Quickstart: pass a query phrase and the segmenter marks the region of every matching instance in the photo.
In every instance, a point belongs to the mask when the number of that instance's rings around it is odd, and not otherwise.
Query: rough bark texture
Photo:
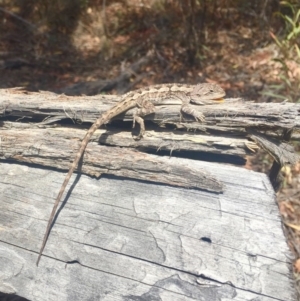
[[[91,142],[87,148],[80,169],[83,173],[99,177],[103,173],[144,180],[148,180],[165,184],[190,188],[197,188],[212,191],[219,193],[223,190],[223,184],[211,175],[209,171],[202,169],[196,169],[181,164],[176,158],[162,157],[144,153],[128,148],[112,147],[101,145]],[[70,161],[74,158],[80,143],[80,139],[84,134],[84,130],[73,129],[71,132],[61,128],[55,129],[38,129],[34,128],[22,129],[8,129],[6,126],[6,130],[0,130],[0,135],[2,138],[2,142],[0,150],[0,158],[2,158],[50,167],[54,167],[68,171]],[[98,131],[93,137],[97,139],[102,131]],[[127,140],[133,140],[131,136],[127,135]]]
[[[14,89],[9,89],[5,90],[0,90],[0,113],[4,116],[18,116],[23,119],[41,118],[46,123],[67,119],[74,121],[87,122],[94,122],[99,115],[121,99],[119,96],[100,95],[94,96],[72,96],[58,95],[50,92],[28,93],[25,94],[22,90]],[[300,127],[300,104],[288,103],[256,103],[235,99],[226,99],[224,103],[220,104],[203,106],[198,106],[200,111],[206,116],[206,128],[230,133],[232,131],[238,132],[245,127],[250,127],[262,130],[275,130],[294,128],[299,131]],[[157,110],[155,114],[145,117],[145,119],[152,120],[158,123],[172,123],[180,121],[179,107],[175,105],[169,105],[167,100],[161,106],[157,106]],[[125,114],[121,115],[116,119],[132,120],[132,109]],[[191,128],[200,128],[204,126],[196,122],[192,122]],[[217,124],[218,128],[213,126]],[[178,104],[182,104],[179,100]]]
[[[244,163],[245,154],[251,154],[257,147],[257,138],[254,143],[249,141],[249,137],[253,137],[253,131],[263,131],[266,138],[258,144],[266,150],[278,161],[278,153],[283,157],[291,158],[292,154],[288,153],[284,156],[285,152],[293,152],[273,142],[269,142],[268,137],[273,137],[280,141],[281,133],[285,130],[293,130],[296,134],[291,135],[291,139],[298,139],[297,133],[300,127],[300,105],[289,103],[263,103],[259,104],[237,100],[228,99],[222,104],[197,106],[206,117],[206,123],[202,124],[180,115],[180,101],[177,105],[168,105],[167,99],[163,105],[157,106],[157,112],[145,118],[153,122],[146,124],[146,137],[138,142],[133,140],[129,133],[131,133],[131,122],[115,123],[116,127],[106,127],[112,131],[107,134],[102,133],[99,141],[103,144],[126,147],[133,147],[150,151],[165,150],[170,153],[176,151],[190,151],[194,153],[204,152],[212,154],[240,157],[240,162]],[[26,93],[18,89],[0,90],[0,111],[3,120],[12,120],[25,123],[27,128],[54,126],[53,122],[70,121],[80,124],[83,129],[83,122],[93,123],[99,116],[116,102],[120,100],[120,96],[113,96],[101,95],[89,97],[71,97],[47,92],[33,93]],[[134,110],[130,110],[114,119],[126,121],[132,121],[132,114]],[[21,130],[16,123],[10,124],[6,122],[1,129],[15,128]],[[2,137],[13,135],[6,131],[6,134],[0,133]],[[62,138],[66,131],[62,129],[61,134]],[[70,123],[65,125],[70,129]],[[295,156],[295,162],[299,159]]]

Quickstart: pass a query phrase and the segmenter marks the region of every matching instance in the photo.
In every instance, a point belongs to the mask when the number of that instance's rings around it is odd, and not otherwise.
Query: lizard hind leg
[[[135,126],[135,122],[137,122],[140,126],[140,131],[136,139],[141,139],[143,136],[145,132],[145,127],[143,117],[147,115],[151,114],[155,112],[155,108],[154,104],[149,101],[144,101],[137,105],[139,105],[139,108],[135,110],[135,112],[133,116],[133,129]]]

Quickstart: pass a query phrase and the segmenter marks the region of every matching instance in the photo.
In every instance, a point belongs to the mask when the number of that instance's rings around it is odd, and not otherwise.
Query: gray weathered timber
[[[110,130],[108,135],[101,135],[101,143],[119,146],[127,146],[152,150],[165,150],[169,152],[187,150],[195,153],[200,152],[206,152],[225,155],[233,155],[238,157],[239,163],[244,162],[244,157],[254,152],[258,147],[267,144],[249,141],[249,131],[252,131],[250,135],[253,140],[253,132],[264,133],[267,143],[269,137],[275,138],[275,142],[269,143],[265,150],[278,161],[278,153],[280,162],[293,164],[299,160],[299,156],[295,156],[293,149],[289,150],[282,144],[278,146],[276,141],[282,140],[283,131],[291,131],[292,135],[291,139],[297,139],[296,134],[300,127],[300,105],[291,103],[260,103],[246,102],[240,99],[225,99],[224,103],[219,103],[214,105],[194,106],[193,110],[205,115],[205,123],[195,122],[194,118],[187,118],[180,114],[181,100],[165,99],[157,102],[157,111],[144,119],[154,121],[146,123],[146,133],[148,137],[137,142],[132,139],[128,134],[130,130],[127,122],[127,133],[123,133],[125,123],[119,123],[117,128],[106,127]],[[14,118],[32,128],[55,126],[55,122],[66,120],[71,120],[82,127],[82,122],[94,122],[100,115],[108,110],[114,104],[119,101],[121,96],[100,95],[89,97],[70,97],[47,92],[33,93],[23,91],[19,89],[2,89],[0,93],[0,113],[4,127],[8,125],[7,118]],[[125,114],[121,114],[114,119],[132,121],[133,110],[129,110]],[[117,130],[122,132],[118,135],[111,136],[111,133],[115,134]],[[0,133],[0,138],[5,137],[5,133]],[[16,123],[11,125],[16,128]],[[288,160],[281,160],[288,157]],[[31,125],[27,121],[32,121]]]
[[[81,175],[56,220],[38,269],[35,263],[53,201],[64,177],[64,173],[48,170],[44,170],[23,165],[0,163],[0,193],[1,197],[0,226],[0,292],[14,292],[33,301],[74,300],[204,300],[215,301],[226,300],[292,301],[296,300],[291,270],[291,257],[283,234],[274,192],[265,175],[240,168],[216,164],[180,159],[182,164],[208,170],[227,186],[223,194],[214,194],[199,190],[178,188],[134,181],[121,178],[105,178],[95,179]],[[76,179],[74,174],[71,183]]]
[[[143,139],[137,140],[133,139],[131,131],[129,129],[121,131],[118,129],[98,129],[91,138],[91,141],[96,141],[103,145],[115,146],[156,151],[163,150],[167,151],[170,155],[176,151],[187,151],[195,153],[204,152],[208,152],[211,154],[235,156],[243,159],[248,155],[253,154],[246,145],[251,144],[246,137],[228,137],[196,134],[192,132],[183,131],[165,132],[163,133],[149,126]],[[61,149],[66,153],[70,152],[70,147],[76,148],[71,152],[75,152],[79,145],[74,141],[80,141],[86,132],[86,129],[74,128],[69,129],[57,126],[12,122],[5,121],[0,128],[0,135],[1,141],[0,156],[10,158],[16,153],[23,153],[28,149],[34,150],[45,144],[49,145],[54,144],[54,146],[61,140]],[[56,154],[49,153],[49,157]],[[254,149],[256,144],[252,142]],[[57,151],[57,147],[54,147],[55,151]]]
[[[0,115],[7,116],[19,116],[23,121],[28,119],[37,118],[43,119],[45,124],[47,123],[70,119],[76,122],[93,122],[104,112],[120,101],[120,96],[114,95],[78,96],[68,96],[42,91],[38,93],[32,92],[25,92],[19,89],[0,89]],[[246,127],[256,128],[262,130],[270,130],[274,131],[286,128],[294,128],[299,131],[300,127],[300,104],[290,103],[259,103],[249,102],[237,99],[225,99],[225,102],[221,104],[198,106],[200,112],[204,114],[206,118],[205,128],[220,130],[224,132],[241,132],[241,128]],[[173,101],[164,100],[153,115],[145,116],[145,120],[150,119],[157,123],[177,123],[182,120],[179,111],[180,101],[172,100]],[[117,119],[128,120],[132,121],[132,114],[134,110],[129,111],[115,118]],[[198,122],[191,122],[191,127],[196,128],[200,126]]]
[[[204,189],[218,193],[222,191],[224,186],[220,181],[211,175],[208,170],[201,169],[197,169],[183,165],[177,160],[171,160],[167,157],[161,157],[141,152],[128,148],[112,147],[101,145],[97,143],[89,143],[83,159],[83,163],[80,169],[83,173],[99,177],[102,173],[116,175],[125,177],[151,181],[177,186],[189,188],[197,188]],[[0,149],[0,159],[7,159],[46,166],[52,168],[56,167],[60,169],[68,170],[70,158],[73,158],[77,150],[80,139],[84,134],[84,130],[73,129],[71,132],[61,128],[55,129],[39,129],[33,128],[18,130],[0,128],[0,136],[1,140]],[[99,139],[99,133],[94,138]],[[130,142],[134,139],[127,137]]]

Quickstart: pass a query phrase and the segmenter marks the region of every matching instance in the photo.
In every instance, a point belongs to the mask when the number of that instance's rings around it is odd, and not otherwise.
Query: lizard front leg
[[[144,100],[142,101],[137,101],[137,104],[139,108],[135,110],[135,112],[133,116],[133,129],[135,126],[135,122],[137,122],[140,126],[140,132],[136,139],[138,139],[142,138],[145,132],[145,127],[143,117],[150,114],[155,112],[155,108],[154,104],[149,101]]]
[[[196,121],[204,122],[205,120],[205,116],[194,107],[196,107],[195,105],[191,105],[191,98],[186,95],[182,94],[173,95],[175,96],[173,97],[181,100],[182,104],[181,109],[181,113],[183,113],[190,115],[194,117]],[[200,104],[199,102],[198,104]],[[182,118],[182,114],[181,115]]]
[[[181,107],[181,111],[185,113],[194,117],[196,121],[205,122],[205,116],[200,112],[196,109],[195,110],[195,106],[188,104],[190,103],[184,102],[183,103]]]

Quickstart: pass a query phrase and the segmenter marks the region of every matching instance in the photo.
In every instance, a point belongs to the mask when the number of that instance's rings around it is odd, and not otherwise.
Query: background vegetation
[[[262,100],[286,99],[299,102],[300,64],[299,38],[300,32],[300,8],[299,1],[257,0],[252,1],[238,0],[109,0],[0,0],[0,57],[4,71],[23,67],[23,72],[16,77],[8,72],[9,78],[0,80],[0,87],[17,86],[25,86],[29,89],[46,89],[57,90],[75,83],[114,78],[128,67],[150,51],[154,54],[151,60],[123,83],[123,87],[163,82],[178,81],[188,82],[207,81],[217,81],[222,83],[232,96],[242,95]]]

